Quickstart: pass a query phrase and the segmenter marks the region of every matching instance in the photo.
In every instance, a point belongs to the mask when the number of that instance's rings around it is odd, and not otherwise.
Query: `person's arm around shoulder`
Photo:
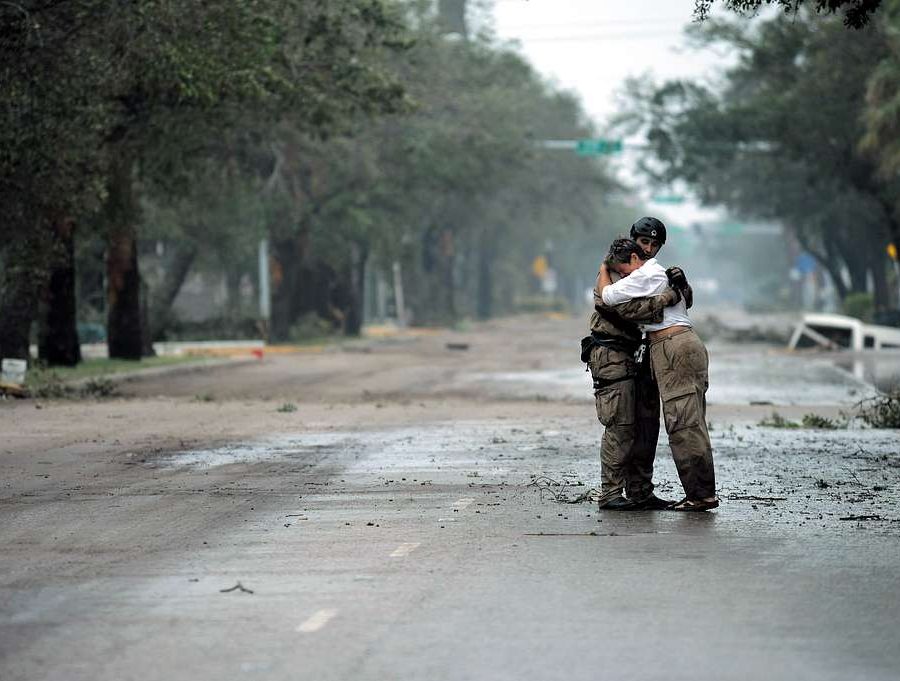
[[[644,274],[640,268],[634,271],[629,275],[615,282],[611,281],[608,268],[605,263],[601,266],[598,281],[598,287],[602,301],[606,305],[615,305],[626,302],[635,298],[649,296],[650,292],[647,288]]]
[[[622,319],[636,323],[658,323],[662,321],[664,308],[677,304],[683,298],[678,290],[671,287],[666,288],[660,295],[637,298],[613,306],[607,305],[603,302],[600,290],[601,281],[599,274],[593,292],[594,308],[602,308],[611,311]]]
[[[664,309],[681,301],[682,297],[678,291],[668,286],[661,294],[633,299],[629,301],[612,306],[602,305],[605,309],[611,310],[623,319],[640,324],[657,324],[663,321]]]

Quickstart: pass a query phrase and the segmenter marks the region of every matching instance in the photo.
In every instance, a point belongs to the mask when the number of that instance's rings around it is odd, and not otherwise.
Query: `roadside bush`
[[[860,319],[865,322],[871,322],[874,312],[874,299],[871,293],[851,293],[843,300],[842,309],[843,314]]]
[[[89,379],[78,388],[66,382],[57,372],[44,368],[38,367],[29,371],[26,387],[29,397],[39,399],[107,398],[115,395],[117,391],[116,383],[108,378],[101,376]]]
[[[796,429],[802,427],[799,423],[786,419],[777,412],[773,412],[770,417],[763,418],[758,425],[764,427],[787,429]]]
[[[60,399],[70,397],[74,392],[73,388],[65,383],[58,373],[37,365],[29,371],[26,378],[26,388],[30,397],[40,399]]]
[[[896,387],[885,394],[870,398],[862,401],[857,405],[859,417],[868,425],[874,428],[895,429],[900,428],[900,387]]]
[[[838,429],[842,427],[841,424],[834,420],[811,413],[808,413],[803,416],[801,423],[804,428],[830,429]]]
[[[332,323],[312,312],[304,315],[294,324],[290,328],[288,332],[288,339],[292,342],[301,342],[324,337],[331,336],[336,334],[336,329]]]
[[[117,392],[117,388],[116,383],[112,380],[103,376],[91,379],[84,383],[79,392],[83,397],[105,398],[114,396]]]

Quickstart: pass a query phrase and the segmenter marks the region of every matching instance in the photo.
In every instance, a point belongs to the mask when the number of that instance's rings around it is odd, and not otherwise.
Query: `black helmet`
[[[666,241],[666,228],[663,222],[656,218],[652,217],[642,217],[631,226],[630,235],[632,239],[636,239],[641,236],[657,239],[662,246]]]

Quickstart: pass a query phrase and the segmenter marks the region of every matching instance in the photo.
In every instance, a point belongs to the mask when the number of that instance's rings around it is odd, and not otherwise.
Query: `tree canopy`
[[[808,2],[801,0],[725,0],[724,4],[727,9],[742,14],[751,14],[766,6],[778,6],[788,15],[797,15],[804,6],[810,6],[818,13],[833,14],[842,12],[844,24],[848,27],[858,29],[867,25],[878,8],[882,4],[881,0],[812,0]],[[701,21],[707,19],[715,0],[695,0],[695,16]]]
[[[272,287],[269,338],[287,341],[306,333],[309,318],[345,333],[359,333],[363,309],[374,287],[417,323],[447,323],[468,315],[486,316],[518,307],[539,288],[530,266],[541,255],[559,271],[560,291],[576,300],[596,267],[595,242],[621,230],[628,217],[610,196],[619,188],[602,162],[539,147],[538,140],[595,136],[577,100],[546,83],[521,56],[482,37],[470,38],[461,17],[465,2],[430,3],[394,0],[317,0],[106,3],[99,0],[26,0],[0,4],[0,79],[6,98],[0,112],[0,202],[4,207],[0,251],[0,355],[26,356],[32,323],[50,299],[63,314],[39,317],[42,338],[65,338],[45,360],[66,363],[77,361],[76,319],[104,324],[111,355],[136,359],[179,325],[171,307],[185,283],[198,270],[224,280],[229,318],[240,317],[248,285],[254,286],[261,239],[268,243]]]
[[[654,153],[643,169],[659,182],[686,181],[708,205],[725,205],[740,216],[781,222],[828,273],[840,296],[867,291],[870,278],[874,282],[876,303],[887,308],[892,298],[885,246],[900,239],[896,207],[900,191],[896,178],[878,172],[878,160],[861,148],[861,141],[866,135],[867,95],[873,100],[873,73],[893,60],[888,38],[890,26],[874,25],[851,35],[835,20],[812,20],[808,11],[792,22],[766,20],[748,30],[731,22],[709,22],[695,31],[699,45],[726,44],[739,55],[735,66],[726,70],[720,82],[711,84],[677,81],[660,84],[634,84],[631,94],[632,110],[627,118],[633,130],[644,130]]]

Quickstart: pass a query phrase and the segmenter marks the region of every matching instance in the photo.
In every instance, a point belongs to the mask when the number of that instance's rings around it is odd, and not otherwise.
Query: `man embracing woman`
[[[647,301],[648,318],[638,325],[649,348],[650,381],[656,385],[662,401],[662,413],[674,460],[685,494],[681,501],[665,506],[677,511],[703,511],[718,507],[719,501],[715,493],[715,476],[711,445],[706,422],[706,391],[708,387],[708,352],[694,330],[685,303],[684,287],[674,296],[669,274],[648,251],[659,251],[659,243],[651,249],[633,239],[621,238],[614,241],[600,269],[595,292],[596,314],[615,315],[616,310],[634,310],[634,301]],[[643,505],[621,496],[622,489],[628,487],[632,455],[643,456],[632,446],[621,452],[621,461],[603,461],[601,446],[602,485],[600,507],[615,510],[662,508],[663,504]],[[635,416],[624,411],[634,410],[635,399],[625,405],[609,410],[604,438],[621,438],[635,428]],[[608,367],[599,366],[598,362],[603,356],[603,347],[590,356],[589,366],[595,379],[599,416],[605,391],[613,387],[596,380]],[[643,473],[651,490],[648,473],[652,475],[653,454],[647,452],[651,469]],[[652,390],[650,398],[658,415],[657,390]],[[616,472],[607,469],[621,467],[621,485],[616,482]],[[619,386],[614,394],[624,394]]]

